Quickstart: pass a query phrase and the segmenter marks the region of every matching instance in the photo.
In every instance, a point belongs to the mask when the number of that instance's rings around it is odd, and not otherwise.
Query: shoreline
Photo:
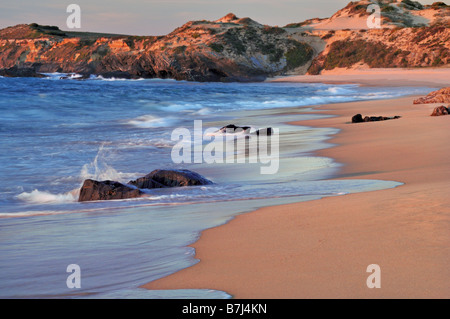
[[[140,287],[154,290],[163,289],[212,289],[224,291],[236,298],[449,298],[450,290],[447,284],[450,272],[447,268],[450,252],[447,244],[450,238],[448,229],[450,200],[438,195],[445,190],[446,183],[450,178],[450,170],[445,163],[450,153],[446,144],[450,135],[445,129],[449,122],[447,117],[433,118],[429,116],[434,105],[412,105],[413,96],[396,99],[332,104],[312,107],[322,113],[336,116],[326,119],[292,122],[299,125],[340,128],[340,132],[327,141],[335,146],[314,152],[315,156],[326,156],[343,165],[334,179],[370,179],[398,181],[405,185],[390,189],[324,198],[312,201],[261,208],[253,212],[240,215],[224,225],[203,231],[198,241],[192,245],[196,250],[196,258],[202,262],[167,277],[146,284]],[[349,125],[350,117],[357,113],[388,116],[401,115],[402,119]],[[366,267],[374,263],[380,265],[382,274],[382,289],[368,289]]]

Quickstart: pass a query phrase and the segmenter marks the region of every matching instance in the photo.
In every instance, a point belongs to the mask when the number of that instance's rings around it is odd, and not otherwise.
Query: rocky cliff
[[[117,77],[134,78],[138,77],[151,78],[155,77],[197,81],[239,81],[258,80],[292,70],[309,62],[313,56],[313,49],[306,43],[293,39],[284,29],[262,25],[248,18],[239,19],[232,13],[216,21],[191,21],[166,36],[152,37],[111,35],[88,33],[66,32],[54,27],[35,25],[20,25],[0,30],[0,68],[6,69],[14,67],[19,69],[30,68],[39,73],[60,72],[87,75],[94,74],[106,77]]]
[[[450,7],[441,2],[426,7],[415,1],[371,1],[352,2],[328,19],[312,19],[298,23],[293,23],[281,28],[263,25],[249,18],[238,18],[233,13],[215,21],[191,21],[164,36],[134,36],[65,31],[53,26],[42,26],[37,24],[19,25],[0,30],[0,76],[29,76],[53,72],[76,73],[86,77],[93,74],[108,77],[135,78],[169,78],[194,81],[255,81],[278,75],[291,74],[315,74],[338,67],[352,67],[358,64],[373,68],[380,67],[418,67],[445,66],[450,63]],[[368,5],[375,3],[380,5],[382,17],[382,29],[371,29],[367,28],[367,20],[371,12],[367,12]]]

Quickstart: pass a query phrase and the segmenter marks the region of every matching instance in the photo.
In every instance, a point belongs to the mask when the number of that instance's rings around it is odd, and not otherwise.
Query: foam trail
[[[31,192],[24,192],[16,196],[16,198],[22,201],[35,204],[58,203],[74,202],[77,201],[78,196],[76,196],[78,189],[72,191],[67,193],[61,194],[54,194],[44,191],[40,191],[36,189]]]
[[[175,119],[169,118],[163,118],[152,115],[143,115],[133,119],[132,119],[126,122],[126,124],[141,128],[150,128],[165,127],[173,125],[176,122]]]

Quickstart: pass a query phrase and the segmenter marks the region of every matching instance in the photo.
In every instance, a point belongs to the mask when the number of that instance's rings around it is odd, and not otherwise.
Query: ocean
[[[264,206],[288,203],[394,187],[401,184],[395,181],[359,180],[329,180],[342,166],[331,158],[317,157],[313,151],[333,146],[326,141],[339,131],[333,128],[319,128],[289,125],[288,122],[328,116],[310,108],[315,105],[364,100],[380,100],[415,94],[428,94],[433,88],[366,87],[355,85],[280,83],[198,83],[169,80],[124,80],[95,77],[80,81],[73,77],[62,79],[63,74],[49,74],[48,78],[0,78],[0,298],[230,298],[227,292],[201,289],[154,291],[138,288],[143,284],[168,275],[198,262],[190,245],[198,239],[202,230],[223,224],[238,215]],[[178,142],[172,134],[178,127],[194,132],[194,121],[202,121],[202,130],[220,128],[228,124],[247,125],[257,128],[273,127],[279,130],[279,165],[275,174],[261,174],[262,163],[175,163],[171,154]],[[78,202],[78,191],[85,179],[112,180],[124,183],[163,168],[193,170],[213,181],[213,185],[149,190],[146,197],[136,199],[88,202]],[[81,288],[69,288],[67,266],[73,264],[80,265]]]

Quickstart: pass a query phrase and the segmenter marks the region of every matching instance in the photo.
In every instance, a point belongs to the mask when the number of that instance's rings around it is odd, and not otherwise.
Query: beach
[[[331,104],[314,107],[317,113],[333,115],[334,117],[292,123],[305,126],[338,128],[340,132],[328,141],[334,145],[316,152],[317,156],[329,157],[344,165],[333,178],[338,179],[370,179],[402,182],[401,186],[389,189],[331,197],[305,202],[262,208],[250,213],[240,215],[224,225],[203,231],[200,238],[193,246],[200,262],[169,276],[143,285],[146,289],[211,289],[224,291],[236,298],[271,298],[449,298],[450,226],[450,200],[446,194],[450,178],[450,169],[448,165],[450,132],[448,131],[450,116],[430,117],[431,112],[436,105],[413,105],[414,96],[395,99]],[[426,71],[397,75],[390,81],[374,80],[371,74],[354,74],[349,76],[287,77],[276,81],[292,81],[375,84],[382,85],[418,85],[442,87],[448,85],[444,72],[433,73]],[[379,264],[381,272],[381,288],[369,289],[366,283],[368,276],[367,267],[372,264]],[[351,124],[351,117],[358,113],[366,116],[401,116],[401,118],[387,121]]]

